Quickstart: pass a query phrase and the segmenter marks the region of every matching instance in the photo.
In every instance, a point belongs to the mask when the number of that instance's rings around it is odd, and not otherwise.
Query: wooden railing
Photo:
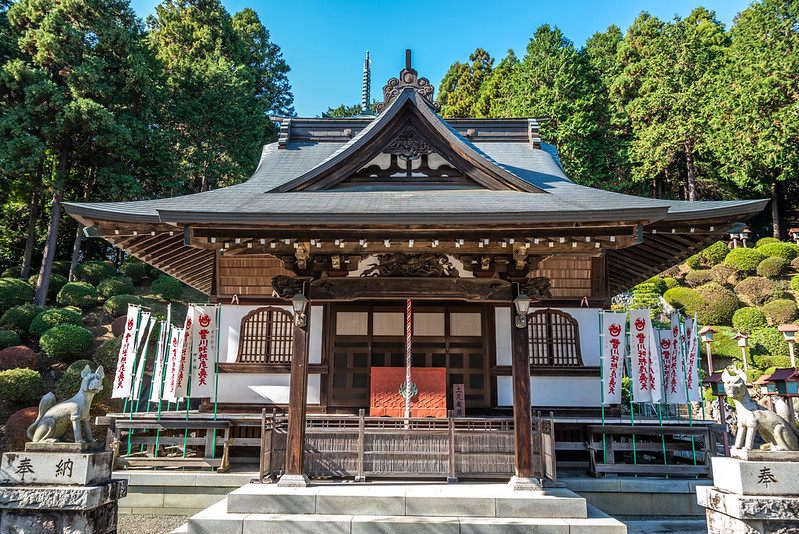
[[[307,415],[304,470],[309,476],[353,477],[359,481],[367,477],[442,478],[452,481],[462,478],[506,478],[514,474],[514,439],[512,418],[454,418],[451,414],[446,418],[412,418],[366,417],[362,409],[358,417],[318,415]],[[284,468],[287,417],[264,411],[262,417],[260,479],[278,476]],[[533,419],[533,431],[531,437],[533,443],[535,476],[556,483],[553,413],[543,419],[539,412]]]

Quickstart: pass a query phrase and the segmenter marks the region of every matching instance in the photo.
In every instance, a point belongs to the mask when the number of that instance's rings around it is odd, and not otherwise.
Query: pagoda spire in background
[[[371,71],[371,62],[369,58],[369,50],[366,53],[366,58],[364,64],[362,93],[361,114],[369,114],[371,113],[369,105],[370,103],[370,93]]]

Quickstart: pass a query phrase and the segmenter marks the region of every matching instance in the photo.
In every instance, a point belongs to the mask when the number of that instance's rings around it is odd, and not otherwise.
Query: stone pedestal
[[[697,487],[697,502],[706,509],[709,534],[748,534],[778,532],[799,532],[799,453],[792,452],[748,451],[733,451],[734,458],[712,458],[714,487]]]
[[[116,534],[118,500],[127,494],[127,485],[125,481],[111,479],[113,452],[103,450],[103,445],[58,443],[28,443],[24,452],[4,453],[0,461],[0,534],[36,533],[59,534]]]

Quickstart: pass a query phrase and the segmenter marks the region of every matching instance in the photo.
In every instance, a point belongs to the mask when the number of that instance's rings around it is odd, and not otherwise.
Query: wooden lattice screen
[[[252,311],[243,318],[241,323],[237,363],[291,363],[293,332],[293,316],[285,310],[274,307],[263,307]]]
[[[531,313],[528,317],[530,360],[533,366],[582,366],[579,337],[579,329],[577,321],[569,314],[556,310],[546,309]]]

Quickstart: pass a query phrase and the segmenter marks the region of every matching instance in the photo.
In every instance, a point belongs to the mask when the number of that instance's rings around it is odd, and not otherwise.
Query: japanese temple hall
[[[412,302],[412,368],[441,370],[418,385],[420,399],[427,382],[445,393],[446,409],[453,410],[453,388],[460,388],[467,416],[513,415],[518,432],[528,432],[531,409],[565,414],[598,413],[600,402],[599,311],[610,307],[610,297],[678,263],[727,234],[763,209],[766,201],[683,201],[643,198],[577,185],[565,174],[556,147],[541,141],[538,128],[545,118],[442,119],[431,82],[417,74],[407,58],[405,68],[385,85],[377,113],[345,118],[279,117],[279,140],[264,147],[257,168],[245,183],[196,194],[145,201],[64,204],[67,213],[115,246],[208,295],[211,303],[220,303],[218,410],[288,410],[290,441],[304,438],[297,426],[310,413],[353,414],[370,409],[376,377],[391,395],[405,382],[406,304]],[[529,297],[529,310],[519,309],[519,295]],[[300,296],[299,321],[291,300]]]

